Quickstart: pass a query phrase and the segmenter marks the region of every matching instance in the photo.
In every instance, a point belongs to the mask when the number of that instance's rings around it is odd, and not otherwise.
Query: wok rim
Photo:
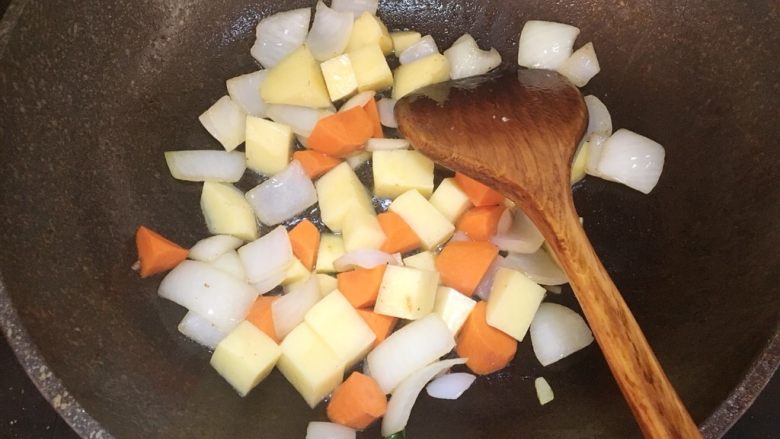
[[[51,369],[24,326],[14,307],[10,296],[3,282],[0,271],[0,329],[25,372],[43,397],[65,422],[79,435],[84,438],[110,438],[114,437],[103,425],[89,414]],[[722,438],[745,413],[772,378],[780,365],[780,320],[777,320],[773,333],[751,363],[736,387],[729,393],[727,397],[698,427],[706,438]],[[6,46],[22,13],[29,0],[11,0],[4,14],[0,20],[0,60],[4,55]]]

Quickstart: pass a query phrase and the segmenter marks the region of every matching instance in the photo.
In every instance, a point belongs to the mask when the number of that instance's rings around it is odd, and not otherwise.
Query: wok
[[[322,406],[312,412],[277,371],[243,400],[208,366],[209,353],[177,334],[176,325],[184,310],[155,296],[158,279],[141,280],[129,269],[135,259],[132,237],[138,224],[147,224],[186,246],[208,234],[198,209],[199,185],[177,182],[169,176],[162,157],[163,150],[217,147],[196,117],[224,92],[225,79],[257,68],[248,53],[258,19],[270,13],[313,4],[307,0],[277,2],[124,0],[16,0],[0,23],[0,274],[0,323],[23,366],[61,415],[84,437],[303,437],[308,420],[325,419]],[[514,60],[519,29],[527,18],[570,22],[582,28],[579,42],[595,41],[603,70],[584,91],[601,97],[612,112],[615,125],[645,134],[667,147],[667,165],[659,185],[650,196],[590,177],[576,192],[576,202],[595,247],[628,302],[670,378],[707,437],[720,437],[753,401],[779,364],[780,346],[778,331],[780,243],[777,124],[780,23],[776,1],[496,1],[382,1],[380,13],[393,29],[412,28],[432,35],[445,48],[465,31],[498,48],[507,63]],[[479,381],[460,400],[444,402],[420,396],[407,431],[409,438],[636,437],[639,433],[595,345],[543,370],[524,341],[510,369]],[[557,394],[554,403],[540,408],[533,392],[533,376],[545,375]],[[570,291],[552,300],[574,305]],[[365,437],[379,435],[375,427]]]

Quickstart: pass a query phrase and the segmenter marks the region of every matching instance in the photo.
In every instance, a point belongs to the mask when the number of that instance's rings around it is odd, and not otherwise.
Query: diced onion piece
[[[645,194],[650,193],[657,184],[663,169],[665,154],[664,148],[658,143],[648,138],[625,129],[620,129],[611,136],[604,144],[598,164],[597,173],[603,178],[621,183]]]
[[[238,253],[240,257],[248,279],[250,283],[256,283],[265,281],[280,272],[285,272],[292,262],[293,256],[290,241],[284,226],[279,226],[260,238],[238,249]]]
[[[494,260],[489,267],[479,284],[475,290],[475,294],[483,300],[489,300],[490,294],[497,270],[504,265],[504,257],[499,255]]]
[[[219,270],[204,262],[187,260],[181,263],[164,278],[158,289],[158,294],[162,297],[172,301],[186,308],[207,320],[223,333],[227,333],[242,321],[255,299],[257,294],[253,288],[230,275]]]
[[[365,151],[358,151],[345,157],[345,161],[349,164],[352,169],[356,169],[362,165],[366,162],[371,159],[372,155],[371,152]]]
[[[243,266],[237,252],[233,250],[234,251],[229,251],[219,257],[215,260],[211,262],[212,266],[234,276],[240,280],[245,281],[246,277]]]
[[[518,45],[518,65],[529,68],[548,69],[554,70],[561,66],[571,55],[574,42],[580,32],[578,28],[567,24],[545,21],[531,20],[525,24],[521,33]]]
[[[536,378],[534,383],[537,396],[540,405],[544,405],[550,402],[554,399],[554,394],[548,382],[542,377]]]
[[[473,383],[476,378],[475,375],[467,373],[450,373],[437,378],[426,386],[426,392],[433,398],[454,400],[459,398]]]
[[[227,151],[233,150],[245,141],[245,127],[246,115],[242,109],[228,96],[224,96],[216,101],[212,106],[199,116],[199,120],[204,127],[214,138],[220,142]]]
[[[597,133],[594,133],[589,136],[588,143],[588,154],[585,166],[585,171],[587,174],[599,177],[598,166],[602,153],[604,144],[608,138]]]
[[[421,369],[411,375],[402,382],[398,386],[393,393],[388,403],[387,410],[382,421],[381,432],[383,436],[388,436],[394,433],[404,430],[408,422],[411,411],[418,396],[427,382],[441,372],[455,365],[463,364],[468,360],[461,358],[448,360],[439,361]]]
[[[334,113],[327,110],[297,106],[277,104],[273,104],[268,106],[266,113],[269,118],[278,123],[284,124],[289,126],[295,134],[306,138],[309,136],[317,123],[320,119]]]
[[[491,242],[501,250],[506,251],[520,253],[532,253],[538,250],[542,246],[544,239],[541,234],[531,220],[519,209],[512,209],[512,216],[511,227],[507,231],[498,233],[491,238]]]
[[[562,292],[562,286],[560,285],[541,285],[549,292],[555,294],[561,294]]]
[[[373,139],[369,139],[366,145],[366,151],[372,152],[377,151],[398,150],[402,150],[410,148],[410,142],[405,139],[371,138]]]
[[[338,424],[327,422],[309,422],[307,429],[306,439],[356,439],[356,431],[348,427]]]
[[[598,98],[592,95],[589,95],[584,97],[588,112],[589,121],[585,137],[587,138],[594,133],[606,138],[612,135],[613,126],[610,114],[604,103]]]
[[[266,278],[261,281],[250,284],[256,289],[258,295],[262,295],[267,293],[271,291],[278,286],[283,282],[287,275],[287,270],[282,270],[269,274]]]
[[[452,236],[450,239],[450,242],[469,241],[471,240],[468,235],[464,232],[460,231],[456,231]]]
[[[216,235],[198,241],[194,246],[190,248],[188,255],[190,259],[206,262],[212,262],[224,254],[239,247],[244,242],[240,239],[229,235]]]
[[[384,393],[391,393],[399,384],[416,371],[451,351],[455,345],[454,337],[445,322],[436,314],[430,314],[418,320],[415,320],[393,333],[368,354],[367,361],[371,375],[376,381]]]
[[[399,265],[393,255],[377,250],[357,250],[345,254],[334,261],[334,267],[336,271],[341,272],[357,268],[361,268],[370,269],[384,264]]]
[[[236,151],[198,150],[191,150],[187,151],[168,151],[164,153],[167,165],[172,176],[179,180],[200,182],[204,181],[227,182],[232,183],[240,180],[246,169],[246,159],[244,153]]]
[[[567,77],[568,80],[578,87],[583,87],[594,77],[600,72],[600,68],[593,44],[589,42],[575,51],[558,69],[558,72]]]
[[[275,14],[260,21],[256,29],[256,40],[251,49],[251,55],[266,68],[271,68],[304,43],[307,37],[311,14],[311,8],[302,8]]]
[[[306,41],[307,46],[316,60],[322,62],[342,54],[348,44],[352,30],[354,19],[353,13],[346,11],[340,12],[330,8],[321,1],[317,3],[314,20]]]
[[[317,193],[314,185],[311,180],[306,174],[300,163],[296,160],[291,162],[286,169],[270,178],[246,193],[246,198],[253,208],[260,221],[266,225],[275,225],[287,220],[304,211],[317,202]]]
[[[502,60],[500,55],[494,47],[489,50],[481,50],[473,37],[469,34],[464,34],[448,49],[444,53],[450,63],[451,71],[450,76],[454,80],[485,74],[500,65]]]
[[[352,12],[356,18],[363,14],[364,12],[368,12],[373,15],[376,15],[379,0],[332,0],[332,7],[334,10]]]
[[[504,266],[521,271],[536,283],[547,285],[559,285],[568,283],[567,277],[552,257],[542,248],[531,254],[509,253],[504,261]]]
[[[510,229],[513,223],[513,217],[511,209],[507,208],[503,212],[498,221],[496,231],[497,234],[502,234],[507,233]]]
[[[260,92],[260,88],[268,72],[265,70],[261,70],[255,72],[238,76],[227,80],[226,85],[228,93],[232,100],[242,108],[245,113],[257,117],[265,117],[266,111],[266,105],[261,96]]]
[[[390,128],[398,128],[397,122],[395,118],[394,111],[396,100],[389,98],[382,98],[377,102],[378,110],[380,116],[380,120],[382,125]]]
[[[207,347],[213,349],[226,335],[207,320],[190,310],[181,321],[178,326],[179,332],[199,344]]]
[[[399,56],[399,60],[401,64],[407,64],[433,54],[439,53],[438,47],[432,36],[426,35],[417,42],[402,52]]]
[[[299,324],[303,322],[306,312],[316,304],[322,298],[320,291],[318,282],[315,276],[310,276],[307,280],[291,285],[288,292],[272,303],[272,318],[277,336],[282,339]]]
[[[351,109],[357,107],[362,107],[366,105],[370,100],[374,98],[376,92],[371,90],[363,92],[357,94],[348,100],[343,104],[339,110],[339,112],[343,112]]]
[[[542,303],[536,313],[529,329],[534,352],[541,365],[547,366],[580,350],[591,344],[594,340],[590,329],[582,317],[574,311],[564,306],[553,303]]]

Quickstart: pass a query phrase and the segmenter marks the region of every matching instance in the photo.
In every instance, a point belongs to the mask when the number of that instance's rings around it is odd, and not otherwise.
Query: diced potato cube
[[[270,373],[281,354],[281,349],[274,341],[263,332],[247,321],[243,321],[226,336],[217,346],[211,358],[210,363],[215,370],[237,390],[240,395],[244,396],[265,378]]]
[[[586,140],[587,141],[582,142],[577,150],[572,164],[571,177],[571,183],[573,184],[581,180],[585,177],[586,172],[585,168],[587,163],[590,149],[590,142]]]
[[[454,178],[445,178],[439,185],[433,193],[429,200],[431,204],[435,207],[452,223],[456,223],[460,216],[468,210],[472,205],[467,195],[458,185]]]
[[[322,339],[311,328],[307,323],[303,322],[290,332],[283,341],[281,345],[281,355],[277,364],[280,371],[302,396],[309,406],[313,408],[342,381],[344,372],[344,363]]]
[[[339,258],[345,254],[345,249],[342,237],[337,235],[324,233],[321,237],[319,246],[315,271],[318,273],[333,273],[336,271],[333,264],[335,260]]]
[[[434,313],[440,316],[447,325],[453,335],[457,335],[476,304],[474,300],[452,288],[441,286],[437,291],[434,307]]]
[[[433,54],[410,63],[399,66],[394,73],[395,83],[393,90],[393,99],[397,100],[416,90],[426,86],[447,81],[450,79],[450,67],[448,59],[444,55],[438,54]]]
[[[345,364],[349,368],[364,357],[370,349],[376,337],[371,329],[352,306],[342,293],[337,290],[326,296],[307,312],[305,321],[325,342]]]
[[[433,271],[437,271],[435,264],[435,258],[434,254],[430,251],[423,251],[421,252],[403,259],[404,266],[415,268],[422,270]]]
[[[207,110],[199,116],[199,121],[215,139],[219,141],[227,151],[231,151],[244,142],[246,115],[239,105],[234,102],[229,96],[223,96]]]
[[[337,279],[330,275],[320,273],[316,274],[320,289],[321,294],[323,297],[329,294],[337,289]]]
[[[211,234],[225,234],[232,235],[245,241],[253,241],[258,237],[257,223],[252,208],[241,191],[230,184],[213,182],[204,182],[200,202],[208,229]]]
[[[366,162],[371,159],[372,153],[368,151],[362,150],[353,153],[345,157],[345,161],[349,164],[352,169],[356,169],[363,165]]]
[[[325,108],[330,106],[331,102],[319,64],[306,46],[301,46],[268,71],[265,81],[261,84],[261,95],[264,102],[268,104],[280,104],[295,105],[314,108]]]
[[[433,311],[436,292],[439,281],[439,276],[438,272],[398,266],[388,265],[385,272],[374,309],[375,313],[406,319],[415,320],[425,316]]]
[[[317,180],[316,186],[322,220],[331,231],[338,232],[342,230],[344,218],[352,209],[355,213],[361,211],[367,214],[375,214],[369,194],[349,164],[345,162],[338,165]]]
[[[311,274],[306,268],[301,261],[297,258],[293,257],[293,261],[286,271],[286,276],[282,282],[282,285],[288,285],[300,282],[307,279]]]
[[[247,167],[263,175],[271,176],[284,170],[289,164],[293,141],[293,133],[289,126],[248,115],[246,122],[246,149]]]
[[[504,332],[519,341],[523,339],[530,326],[531,322],[545,295],[545,289],[529,279],[521,272],[502,267],[496,272],[486,310],[486,320],[489,325]]]
[[[424,248],[428,250],[431,250],[451,237],[455,229],[454,225],[445,217],[429,202],[420,193],[415,190],[411,190],[401,195],[393,201],[389,208],[389,210],[398,214],[412,229],[419,238]]]
[[[346,51],[349,52],[371,45],[378,45],[381,49],[384,55],[389,55],[393,50],[393,42],[386,26],[378,17],[368,12],[364,12],[360,17],[355,20]]]
[[[390,33],[390,37],[393,43],[395,53],[398,54],[402,53],[405,50],[419,41],[423,37],[419,32],[411,31],[398,31]]]
[[[328,91],[330,97],[333,102],[350,96],[357,92],[358,85],[356,76],[350,58],[348,54],[343,54],[324,62],[320,65]]]
[[[362,92],[371,90],[380,91],[387,89],[393,85],[393,75],[388,65],[384,55],[378,45],[374,44],[363,47],[349,53],[350,60],[357,79],[358,87],[358,91]]]
[[[357,211],[352,211],[344,218],[342,234],[346,252],[350,252],[358,250],[379,249],[385,241],[386,237],[375,215],[366,213],[358,209]]]
[[[373,168],[374,190],[377,196],[381,197],[394,198],[410,190],[415,189],[425,197],[431,196],[433,190],[434,170],[434,162],[417,151],[411,150],[389,150],[387,151],[376,151],[373,155]]]

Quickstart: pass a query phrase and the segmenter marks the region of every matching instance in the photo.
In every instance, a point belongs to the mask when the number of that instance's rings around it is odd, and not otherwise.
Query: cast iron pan
[[[225,79],[257,68],[248,53],[257,21],[265,14],[313,4],[307,0],[273,2],[237,1],[20,0],[13,3],[0,26],[0,260],[0,319],[5,333],[31,377],[74,429],[86,437],[192,438],[197,437],[303,438],[308,420],[325,419],[322,407],[312,412],[277,371],[243,400],[208,366],[209,353],[179,335],[174,327],[184,310],[155,296],[159,278],[140,280],[129,268],[135,259],[132,237],[138,224],[147,224],[186,246],[208,234],[198,209],[199,185],[177,182],[168,175],[162,156],[163,150],[219,147],[197,121],[197,116],[224,92]],[[576,192],[576,201],[590,237],[686,404],[708,437],[720,437],[753,400],[780,362],[778,315],[780,309],[778,128],[780,20],[776,1],[506,1],[383,1],[379,13],[394,29],[411,28],[433,35],[443,48],[464,32],[498,48],[507,62],[515,60],[518,32],[528,18],[574,23],[583,29],[579,42],[594,41],[604,69],[585,91],[600,96],[611,110],[616,125],[648,135],[667,147],[667,166],[657,189],[649,196],[590,177]],[[595,345],[546,369],[539,368],[526,341],[509,369],[477,382],[465,397],[451,403],[420,396],[408,428],[408,438],[636,437],[637,429]],[[557,392],[554,403],[541,408],[535,400],[532,380],[541,373]],[[573,304],[570,291],[555,300]],[[363,437],[379,437],[377,427]]]

